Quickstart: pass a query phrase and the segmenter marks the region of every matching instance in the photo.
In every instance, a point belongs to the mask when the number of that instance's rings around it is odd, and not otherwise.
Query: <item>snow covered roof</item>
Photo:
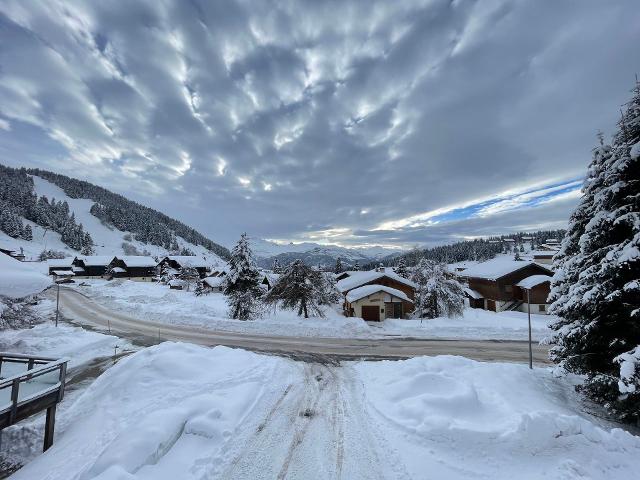
[[[536,256],[548,257],[552,257],[558,252],[554,250],[532,250],[529,255]]]
[[[373,270],[369,271],[358,271],[354,272],[348,277],[337,282],[337,288],[343,293],[381,278],[386,277],[408,286],[415,288],[415,284],[411,281],[400,276],[393,272],[380,272]]]
[[[75,272],[83,272],[85,271],[84,268],[75,266],[73,268],[72,266],[72,271]]]
[[[346,300],[351,303],[373,294],[383,291],[397,298],[413,303],[413,302],[404,292],[390,287],[374,284],[372,285],[366,285],[350,290],[346,297]]]
[[[472,298],[477,299],[485,298],[480,294],[480,293],[473,289],[466,287],[464,288],[464,292]]]
[[[73,276],[75,275],[72,271],[68,270],[53,270],[52,273],[57,276]]]
[[[219,276],[217,277],[207,277],[202,281],[205,283],[209,286],[215,288],[220,287],[223,283],[225,281],[225,277],[223,276]]]
[[[195,256],[169,256],[165,257],[177,263],[182,267],[195,268],[208,268],[209,266],[206,260],[202,259],[201,257]]]
[[[127,267],[153,267],[157,266],[157,262],[151,257],[147,256],[121,256],[115,258],[122,260]]]
[[[114,256],[78,256],[77,259],[83,262],[85,266],[105,266],[109,264],[114,258]]]
[[[114,273],[124,273],[127,271],[123,268],[119,267],[115,267],[110,270]]]
[[[71,267],[74,259],[74,257],[66,257],[68,258],[60,259],[51,259],[47,260],[47,266],[50,268]]]
[[[479,278],[490,280],[495,280],[509,274],[531,265],[535,265],[548,271],[551,273],[549,269],[533,262],[529,261],[518,261],[505,258],[496,258],[470,267],[464,271],[464,277]]]
[[[7,255],[0,254],[0,296],[6,296],[12,298],[21,298],[38,293],[48,287],[52,282],[52,278],[38,271],[33,265],[19,261]]]
[[[530,289],[538,285],[551,281],[552,277],[547,275],[533,275],[522,280],[515,285],[525,289]]]

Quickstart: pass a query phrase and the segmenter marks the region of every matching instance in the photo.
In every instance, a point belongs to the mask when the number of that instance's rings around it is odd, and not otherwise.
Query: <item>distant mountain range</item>
[[[281,265],[285,265],[299,258],[309,265],[319,265],[323,267],[333,267],[339,257],[346,268],[355,264],[363,265],[382,260],[388,260],[395,256],[401,255],[403,251],[395,249],[381,247],[377,246],[365,248],[347,248],[334,245],[322,245],[310,242],[281,244],[261,239],[252,239],[251,244],[253,251],[259,265],[266,268],[271,267],[275,260]]]

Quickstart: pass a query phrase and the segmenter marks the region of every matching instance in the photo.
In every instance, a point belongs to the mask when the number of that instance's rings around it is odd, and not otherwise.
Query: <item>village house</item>
[[[110,278],[125,278],[136,281],[152,281],[157,272],[157,263],[152,257],[144,256],[123,256],[119,257],[114,257],[107,267],[107,273]]]
[[[47,260],[48,274],[51,275],[57,275],[53,272],[58,272],[67,271],[73,273],[72,268],[73,270],[73,261],[75,260],[74,256],[61,259],[51,259]]]
[[[527,311],[526,300],[518,283],[527,278],[540,275],[548,277],[554,274],[551,270],[534,262],[512,260],[504,258],[497,258],[470,267],[463,272],[468,284],[466,292],[471,307],[499,312],[507,310]],[[549,293],[549,283],[542,282],[536,289],[535,298],[536,302],[546,305],[546,299]],[[546,312],[546,307],[543,309],[537,306],[538,313]]]
[[[201,279],[206,277],[210,266],[205,259],[195,256],[165,256],[158,264],[158,269],[168,268],[172,269],[179,273],[186,268],[192,268],[196,270]]]
[[[345,297],[343,305],[344,316],[358,316],[369,321],[380,321],[386,318],[405,318],[407,314],[413,311],[413,300],[415,293],[415,283],[383,268],[378,270],[352,272],[349,276],[337,282],[337,288]]]
[[[553,263],[553,258],[557,251],[551,250],[531,250],[530,254],[534,262],[544,264],[549,264],[549,265]]]
[[[264,289],[265,287],[267,291],[272,289],[271,288],[276,284],[280,277],[280,274],[269,272],[265,272],[261,273],[262,277],[262,281],[260,283]]]
[[[530,306],[530,312],[540,314],[547,313],[548,307],[548,299],[550,288],[551,277],[547,275],[533,275],[522,280],[515,285],[514,292],[514,297],[523,302],[522,311],[527,311]]]
[[[205,292],[222,292],[224,288],[225,274],[220,276],[214,276],[216,277],[211,276],[207,277],[202,280],[202,286]]]
[[[74,273],[76,278],[88,278],[101,277],[105,274],[107,267],[113,260],[115,256],[79,256],[74,258],[72,265],[72,270]]]

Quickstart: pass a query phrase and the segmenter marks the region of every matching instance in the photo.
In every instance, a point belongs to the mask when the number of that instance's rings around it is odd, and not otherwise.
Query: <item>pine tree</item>
[[[520,252],[517,250],[515,250],[514,259],[516,261],[522,261],[522,257],[520,256]]]
[[[204,295],[208,293],[208,291],[204,283],[205,282],[201,280],[199,281],[198,281],[194,290],[195,297],[196,296],[200,296]]]
[[[360,270],[360,266],[358,262],[356,261],[352,268],[353,271],[358,271]]]
[[[415,294],[415,308],[414,317],[419,318],[436,318],[442,316],[452,317],[462,315],[464,308],[464,289],[453,274],[446,269],[447,265],[423,258],[413,272],[412,279],[416,285]]]
[[[277,258],[275,258],[272,265],[272,269],[273,273],[279,274],[282,273],[282,268],[279,263]]]
[[[556,346],[551,350],[551,359],[561,363],[567,370],[586,375],[586,380],[580,388],[588,397],[605,405],[610,411],[626,421],[640,422],[640,311],[640,84],[636,84],[631,101],[627,104],[610,147],[602,144],[595,151],[583,189],[584,196],[570,219],[568,232],[554,261],[555,274],[552,284],[551,298],[553,302],[550,311],[561,318],[551,326],[555,331]]]
[[[339,256],[336,260],[334,271],[335,274],[339,274],[343,272],[344,270],[340,257]]]
[[[404,278],[409,278],[409,271],[407,268],[405,261],[403,257],[400,257],[395,268],[394,267],[394,272],[398,275]]]
[[[265,301],[272,304],[281,303],[283,308],[291,310],[297,310],[297,315],[307,318],[311,315],[324,318],[323,306],[331,303],[336,300],[335,291],[328,282],[326,274],[308,266],[301,260],[296,260],[289,265],[273,287],[266,295]]]
[[[246,233],[244,233],[232,251],[229,263],[229,272],[225,284],[224,293],[227,298],[227,303],[229,307],[229,314],[231,318],[245,320],[255,319],[261,310],[262,303],[261,299],[262,291],[260,287],[260,275],[255,263]]]
[[[33,239],[33,235],[31,226],[27,224],[23,229],[22,238],[27,241],[31,241]]]

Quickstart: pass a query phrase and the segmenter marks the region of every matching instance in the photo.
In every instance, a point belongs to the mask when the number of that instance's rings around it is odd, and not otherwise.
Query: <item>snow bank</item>
[[[575,413],[579,410],[575,395],[565,379],[554,378],[548,369],[529,370],[526,366],[495,363],[481,363],[459,357],[419,357],[401,362],[358,363],[354,366],[363,380],[367,402],[374,413],[374,418],[414,478],[422,478],[427,471],[432,478],[460,479],[475,478],[509,479],[570,478],[593,478],[622,479],[635,478],[640,468],[640,438],[619,429],[606,429]]]
[[[212,478],[218,466],[226,460],[223,448],[267,389],[283,389],[288,379],[285,360],[222,347],[212,349],[186,344],[164,343],[141,351],[123,360],[100,376],[84,393],[66,413],[74,420],[58,429],[58,437],[51,450],[24,467],[13,476],[14,480],[27,479],[66,480],[76,478],[103,480],[134,479]]]
[[[39,293],[53,283],[51,278],[40,272],[29,263],[21,262],[4,254],[0,254],[0,296],[5,296],[16,299]]]

